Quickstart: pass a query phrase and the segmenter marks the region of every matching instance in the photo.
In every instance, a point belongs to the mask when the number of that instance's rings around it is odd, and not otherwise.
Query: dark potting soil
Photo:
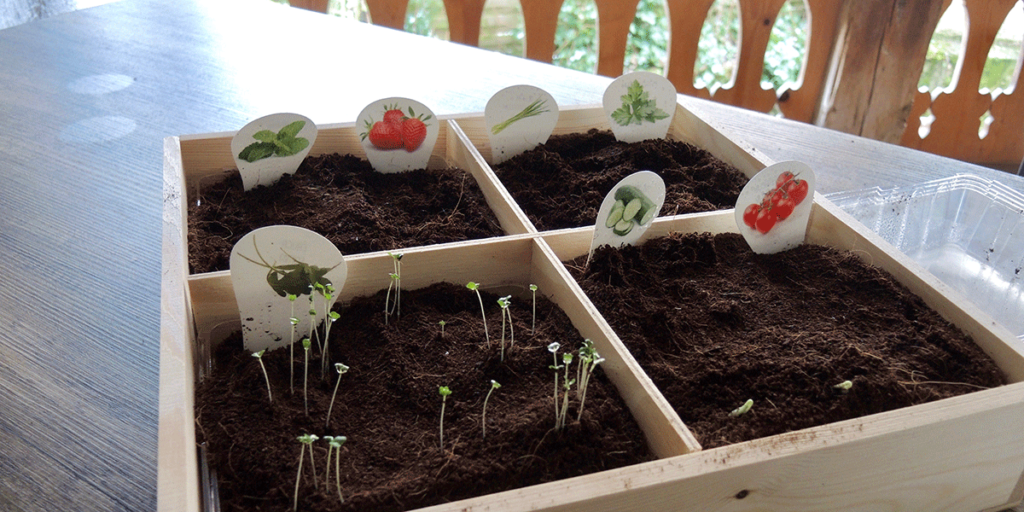
[[[972,341],[883,271],[865,264],[853,254],[808,244],[777,255],[754,255],[739,235],[686,234],[654,239],[640,247],[598,248],[585,272],[582,259],[566,264],[587,294],[705,449],[910,406],[1005,384],[1001,371]],[[730,417],[730,413],[750,398],[755,406],[743,416]],[[854,385],[845,393],[833,387],[848,379]]]
[[[349,155],[332,154],[306,158],[294,175],[287,175],[269,187],[260,186],[244,194],[240,175],[234,174],[225,181],[202,190],[199,202],[188,205],[189,266],[191,274],[227,269],[231,250],[234,244],[250,231],[266,226],[280,224],[294,225],[315,231],[332,241],[344,255],[499,236],[505,234],[473,177],[460,169],[422,170],[390,174],[375,173],[368,161]]]
[[[340,308],[342,317],[331,328],[329,381],[320,379],[320,356],[315,343],[310,353],[309,417],[303,412],[303,350],[297,346],[295,393],[289,392],[289,350],[285,347],[263,355],[274,398],[270,403],[258,361],[243,349],[240,332],[216,348],[213,374],[198,387],[196,405],[196,440],[208,443],[210,463],[217,473],[223,510],[291,511],[301,446],[296,437],[308,433],[320,436],[313,449],[319,485],[315,487],[308,451],[303,462],[299,510],[391,511],[407,510],[653,460],[642,433],[599,365],[587,392],[582,420],[576,421],[578,401],[571,399],[567,427],[554,432],[554,381],[548,344],[555,341],[575,353],[583,340],[562,311],[538,295],[536,335],[531,334],[531,297],[513,298],[514,346],[506,349],[505,362],[500,362],[501,316],[495,294],[483,293],[491,341],[487,347],[477,296],[462,286],[443,284],[401,294],[401,318],[383,325],[384,292]],[[331,485],[324,486],[327,451],[324,435],[348,437],[341,450],[341,485],[345,503],[339,503],[332,460]],[[342,377],[328,428],[325,421],[337,375],[332,364],[339,361],[351,367]],[[444,411],[444,448],[440,447],[441,385],[451,389]],[[487,401],[485,438],[481,427],[483,404],[492,379],[502,384]],[[440,333],[439,320],[446,321],[444,337]]]
[[[538,230],[559,229],[593,225],[603,199],[620,180],[633,173],[648,170],[660,175],[666,184],[666,198],[660,216],[710,211],[733,208],[740,192],[748,180],[741,172],[702,149],[681,141],[654,139],[636,143],[617,142],[611,131],[592,129],[588,132],[552,136],[546,143],[494,167],[495,173]]]

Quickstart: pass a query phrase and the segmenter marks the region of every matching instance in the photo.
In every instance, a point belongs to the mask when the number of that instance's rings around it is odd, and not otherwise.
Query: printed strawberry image
[[[806,197],[809,191],[809,185],[806,180],[799,179],[792,173],[787,171],[780,174],[776,181],[776,186],[765,194],[760,204],[750,204],[743,212],[743,223],[763,234],[767,233],[774,227],[777,222],[787,219],[795,209]]]
[[[368,138],[375,148],[383,150],[390,150],[403,148],[409,152],[413,152],[421,146],[427,135],[427,122],[431,119],[431,115],[416,115],[412,107],[408,107],[408,115],[397,105],[384,105],[385,111],[382,121],[374,122],[370,120],[366,121],[366,131],[361,134],[362,141]]]

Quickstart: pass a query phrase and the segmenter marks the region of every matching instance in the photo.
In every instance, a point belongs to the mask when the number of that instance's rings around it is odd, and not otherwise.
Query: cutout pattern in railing
[[[997,33],[1011,10],[1021,8],[1018,0],[965,0],[966,33],[952,81],[949,87],[935,94],[926,90],[917,92],[901,141],[902,145],[967,161],[1009,168],[1020,162],[1024,153],[1024,94],[1021,90],[1021,56],[1011,86],[997,95],[979,90],[983,71]],[[991,114],[992,120],[984,137],[980,136],[978,127],[987,112]],[[921,116],[930,110],[933,119],[927,130],[921,130]],[[953,0],[946,0],[943,7],[947,9]]]

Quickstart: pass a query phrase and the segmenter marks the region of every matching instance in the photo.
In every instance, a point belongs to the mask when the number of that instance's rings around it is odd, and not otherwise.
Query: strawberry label
[[[603,106],[610,123],[612,131],[617,140],[628,143],[639,142],[644,140],[665,138],[676,109],[676,89],[668,79],[660,75],[648,72],[635,72],[621,76],[612,82],[605,91],[603,98]]]
[[[247,191],[258,185],[271,185],[285,174],[293,174],[307,155],[316,139],[318,130],[311,120],[298,114],[280,113],[259,118],[245,125],[234,137],[231,142],[231,150],[243,181],[243,188]]]
[[[491,163],[498,164],[547,141],[553,131],[558,119],[558,107],[553,97],[542,89],[527,85],[518,85],[502,89],[490,98],[485,108],[484,116],[492,153]]]
[[[372,103],[363,109],[356,121],[359,128],[361,144],[366,153],[367,158],[375,170],[384,173],[391,173],[426,168],[439,133],[439,122],[428,108],[416,101],[405,98],[386,98]]]
[[[623,178],[605,197],[599,210],[589,253],[598,247],[605,245],[616,247],[636,243],[657,217],[664,202],[666,193],[664,182],[660,176],[650,171],[641,171]]]
[[[774,164],[762,170],[751,179],[739,195],[735,210],[735,218],[740,232],[755,253],[769,254],[791,249],[803,243],[812,207],[816,179],[813,172],[804,162],[788,161]]]
[[[246,350],[252,352],[286,346],[306,336],[310,330],[323,322],[343,287],[347,276],[346,263],[336,246],[322,236],[312,231],[293,226],[278,225],[261,228],[247,234],[233,247],[230,259],[231,279],[239,311]]]

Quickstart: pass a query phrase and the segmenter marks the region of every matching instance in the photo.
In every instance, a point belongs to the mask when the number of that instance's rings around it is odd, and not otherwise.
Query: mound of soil
[[[290,391],[289,349],[283,348],[263,355],[273,394],[271,403],[258,361],[243,349],[240,333],[217,347],[213,374],[197,388],[196,440],[208,443],[210,463],[217,473],[223,510],[291,511],[301,445],[296,438],[304,433],[348,437],[341,451],[341,485],[346,503],[340,505],[332,462],[330,485],[325,485],[327,444],[321,440],[312,444],[319,483],[315,485],[307,451],[300,486],[299,510],[400,511],[611,469],[654,459],[630,413],[599,366],[588,389],[581,421],[575,396],[570,401],[567,427],[554,432],[554,381],[548,344],[558,341],[564,351],[576,351],[583,340],[562,311],[538,295],[536,333],[531,335],[531,301],[529,293],[511,305],[514,346],[506,346],[504,361],[500,359],[502,317],[493,294],[483,293],[491,342],[487,345],[477,296],[462,286],[440,284],[401,295],[401,317],[384,324],[384,292],[346,305],[331,332],[329,362],[342,362],[351,369],[338,380],[332,365],[327,380],[320,379],[320,353],[314,343],[309,363],[308,416],[303,403],[303,352],[300,344],[295,352],[295,392]],[[439,386],[448,386],[452,392],[444,404],[444,446],[440,443],[441,405]],[[486,403],[486,437],[482,426],[483,406],[492,379],[501,384]],[[339,387],[329,427],[324,425],[335,385]],[[437,322],[446,321],[444,337]]]
[[[294,175],[287,175],[269,187],[260,186],[244,194],[240,175],[234,174],[225,181],[202,190],[198,201],[188,205],[189,264],[191,273],[201,273],[227,269],[231,247],[247,233],[261,227],[280,224],[293,225],[312,230],[328,238],[346,255],[498,236],[505,234],[473,177],[460,169],[420,170],[385,175],[374,171],[368,162],[350,155],[332,154],[306,158]]]
[[[666,199],[660,215],[664,216],[734,208],[739,192],[748,180],[741,172],[702,149],[681,141],[654,139],[636,143],[617,142],[611,131],[592,129],[588,132],[552,136],[546,143],[494,167],[495,173],[539,231],[593,225],[603,199],[620,180],[633,173],[648,170],[660,175],[666,184]]]
[[[1004,376],[992,361],[965,335],[880,269],[868,265],[852,254],[809,244],[775,255],[754,255],[739,234],[686,234],[650,240],[642,246],[613,250],[606,246],[596,250],[588,268],[583,268],[585,257],[566,266],[705,449],[915,405],[1005,384]],[[748,413],[735,417],[729,414],[750,398],[755,404]],[[848,379],[853,385],[847,392],[834,387]]]

